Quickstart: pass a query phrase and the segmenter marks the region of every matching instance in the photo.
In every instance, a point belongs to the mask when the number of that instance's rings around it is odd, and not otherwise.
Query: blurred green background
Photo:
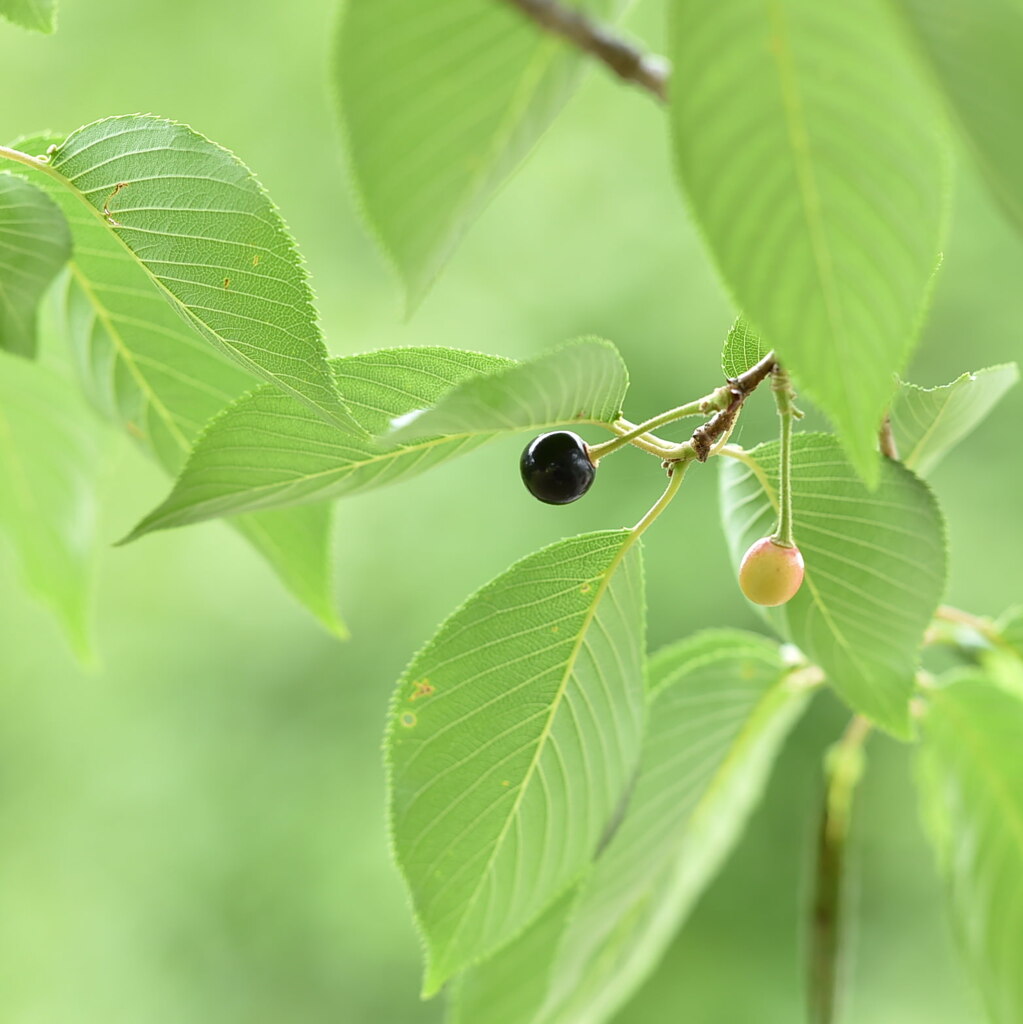
[[[102,669],[91,675],[76,666],[50,618],[18,588],[12,551],[0,544],[0,1020],[7,1024],[282,1023],[403,1024],[439,1020],[441,1005],[418,1002],[418,946],[385,839],[380,734],[392,681],[450,608],[512,560],[566,534],[634,523],[662,487],[648,457],[632,451],[607,464],[589,500],[564,508],[541,506],[526,495],[514,466],[523,438],[509,438],[413,482],[342,503],[336,545],[339,596],[354,639],[333,642],[287,597],[265,566],[221,523],[168,532],[104,553],[96,606]],[[405,324],[396,282],[360,226],[337,141],[326,68],[335,4],[250,4],[235,0],[63,0],[57,36],[40,38],[0,22],[0,139],[46,128],[64,132],[104,115],[146,111],[185,121],[236,152],[258,173],[289,221],[312,272],[329,347],[337,354],[401,344],[445,344],[522,357],[584,332],[604,335],[619,344],[633,372],[628,414],[642,419],[717,382],[719,346],[733,316],[673,186],[663,115],[650,100],[594,72],[528,166],[479,222],[422,309]],[[824,694],[795,733],[743,842],[646,989],[620,1015],[622,1024],[799,1020],[803,953],[800,933],[822,753],[847,716]],[[958,964],[912,798],[908,750],[879,737],[858,807],[853,860],[858,905],[846,1024],[969,1024],[984,1018]],[[944,265],[911,379],[929,385],[1016,355],[1023,311],[1023,245],[1001,222],[969,167],[960,168]],[[1023,396],[1018,389],[933,478],[948,515],[953,557],[949,600],[978,613],[996,613],[1023,596],[1018,443]],[[653,647],[709,625],[759,626],[735,587],[716,520],[714,467],[689,474],[684,495],[651,533],[647,549]],[[159,471],[121,439],[112,444],[105,489],[105,538],[112,543],[166,491]],[[753,402],[738,440],[752,443],[774,430],[768,396]],[[660,4],[647,2],[629,26],[657,46]],[[700,535],[683,561],[678,538]]]

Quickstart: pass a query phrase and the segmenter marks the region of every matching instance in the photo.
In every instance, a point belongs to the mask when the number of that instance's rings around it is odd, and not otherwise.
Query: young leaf
[[[237,158],[184,125],[149,116],[135,115],[104,119],[74,131],[39,168],[67,188],[144,272],[147,289],[164,299],[209,344],[258,377],[264,378],[345,429],[360,431],[334,387],[306,276],[293,242],[277,210],[253,175]]]
[[[1023,10],[1016,0],[973,0],[965,4],[931,0],[894,0],[921,51],[991,189],[1018,230],[1023,231],[1023,146],[1020,136],[1018,118],[1019,97],[1023,95],[1023,65],[1018,58],[1023,48]]]
[[[94,564],[98,542],[96,481],[101,460],[101,436],[98,422],[67,381],[42,365],[0,351],[0,525],[14,543],[28,588],[53,610],[77,656],[86,663],[92,659],[90,623]]]
[[[653,969],[675,933],[737,839],[764,786],[778,748],[806,702],[807,692],[783,667],[775,644],[751,634],[721,630],[700,634],[660,651],[650,662],[648,727],[638,778],[621,826],[576,890],[558,902],[514,942],[462,977],[453,995],[449,1024],[596,1024],[609,1019]]]
[[[983,994],[993,1024],[1018,1024],[1023,1015],[1023,823],[1023,699],[977,673],[966,673],[929,694],[929,707],[924,717],[917,772],[924,819],[944,877],[958,933],[970,967]]]
[[[45,193],[21,177],[3,171],[0,175],[0,348],[23,356],[34,357],[36,345],[36,310],[43,293],[70,256],[71,244],[70,232],[62,214]]]
[[[541,31],[508,4],[491,0],[347,0],[334,57],[333,72],[353,175],[368,222],[405,282],[409,309],[417,306],[466,231],[498,189],[524,159],[572,93],[584,60],[568,44]],[[582,0],[575,5],[598,17],[611,16],[624,6],[623,0]]]
[[[964,374],[948,385],[927,389],[908,383],[901,383],[890,411],[891,423],[901,459],[906,466],[923,476],[927,476],[947,452],[972,432],[1019,377],[1018,367],[1013,363]]]
[[[416,916],[426,941],[425,997],[434,994],[445,980],[512,939],[577,878],[593,856],[636,768],[643,725],[643,651],[645,624],[641,557],[633,530],[596,532],[560,542],[524,558],[478,592],[442,626],[399,681],[391,711],[387,739],[394,852],[412,895]]]
[[[722,354],[722,369],[727,379],[736,378],[753,366],[768,353],[768,349],[764,344],[758,333],[740,316],[735,321],[728,333]]]
[[[0,0],[0,16],[24,28],[48,34],[52,34],[56,26],[56,0]]]
[[[483,443],[489,435],[467,431],[456,436],[430,438],[408,444],[365,440],[328,424],[294,400],[271,387],[263,387],[239,399],[217,416],[201,435],[170,496],[135,528],[129,540],[151,531],[245,511],[331,499],[382,485],[423,471]],[[410,348],[388,350],[332,360],[335,376],[361,426],[368,432],[383,433],[393,418],[432,403],[458,382],[508,366],[507,359],[443,348]]]
[[[56,197],[65,204],[76,245],[67,280],[57,294],[56,319],[68,341],[84,387],[94,405],[129,432],[170,474],[177,474],[200,426],[235,396],[254,385],[254,379],[202,341],[149,286],[140,267],[74,198],[59,190]],[[333,606],[333,582],[330,558],[330,509],[315,514],[305,511],[253,516],[233,523],[269,562],[287,587],[332,633],[345,634]]]
[[[801,589],[791,601],[766,613],[779,632],[799,646],[825,672],[828,680],[851,707],[900,738],[910,737],[909,704],[922,638],[942,595],[946,577],[945,525],[929,488],[903,466],[884,459],[878,489],[867,490],[843,454],[837,440],[828,435],[801,434],[794,437],[792,466],[795,539],[805,559],[805,577]],[[753,541],[770,533],[776,520],[777,442],[753,448],[741,462],[728,461],[721,475],[721,495],[725,530],[735,566]]]
[[[510,365],[498,372],[468,379],[444,395],[434,407],[415,415],[400,417],[390,438],[400,440],[442,435],[539,429],[571,422],[609,423],[619,416],[628,386],[628,372],[617,349],[610,342],[591,337],[577,340],[527,362]]]
[[[873,485],[879,477],[876,432],[917,332],[939,250],[944,220],[947,163],[927,93],[913,75],[881,0],[862,0],[854,5],[806,0],[672,0],[669,52],[674,69],[670,93],[672,126],[679,174],[694,215],[728,287],[805,393],[831,418],[858,473]]]

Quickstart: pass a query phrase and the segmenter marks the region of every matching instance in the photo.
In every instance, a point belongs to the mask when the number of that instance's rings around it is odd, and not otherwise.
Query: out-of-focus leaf
[[[433,995],[444,981],[512,939],[572,883],[590,861],[631,780],[639,754],[644,711],[643,658],[645,623],[641,556],[633,530],[592,533],[562,541],[524,558],[471,597],[416,657],[398,684],[391,711],[387,742],[393,843],[427,947],[424,995]]]
[[[340,430],[277,389],[267,385],[237,400],[215,418],[201,435],[169,497],[134,529],[131,539],[151,531],[241,512],[331,499],[390,483],[423,471],[483,443],[490,435],[469,430],[450,437],[433,437],[406,444],[388,440],[378,442]],[[386,350],[332,360],[335,376],[361,426],[375,433],[385,432],[392,419],[429,404],[458,383],[508,366],[506,359],[446,348],[410,348]]]
[[[735,378],[756,364],[769,351],[756,331],[740,316],[735,321],[728,333],[722,353],[722,368],[726,378]]]
[[[170,474],[177,474],[200,427],[234,397],[257,385],[258,380],[206,342],[163,299],[140,264],[84,204],[52,177],[37,172],[33,178],[61,208],[72,231],[74,251],[66,281],[53,291],[56,299],[55,320],[67,338],[82,384],[91,401],[108,417],[123,426]],[[292,594],[333,634],[345,635],[334,606],[330,537],[330,509],[315,517],[306,512],[235,520],[235,525],[267,560]],[[14,147],[33,156],[43,154],[61,139],[41,134],[16,141]]]
[[[1015,0],[893,0],[936,78],[936,82],[993,192],[1018,230],[1023,232],[1023,141],[1019,129],[1018,106],[1023,92],[1023,64],[1018,57],[1023,49],[1023,7]]]
[[[452,997],[450,1024],[598,1024],[609,1019],[653,969],[675,933],[733,845],[764,786],[779,746],[806,702],[807,691],[786,674],[775,644],[751,634],[721,630],[700,634],[660,651],[650,662],[648,726],[638,779],[620,827],[576,890],[561,899],[515,941],[461,977]]]
[[[670,56],[674,69],[670,93],[672,126],[680,180],[715,261],[739,305],[804,390],[832,420],[858,473],[873,485],[878,479],[877,431],[918,330],[939,251],[945,218],[947,162],[931,101],[906,56],[882,0],[822,4],[819,0],[671,0]]]
[[[22,27],[47,34],[52,34],[56,26],[56,0],[0,0],[0,16]]]
[[[0,348],[24,356],[33,356],[36,348],[36,310],[42,295],[70,256],[71,240],[67,224],[58,207],[39,189],[21,177],[5,172],[0,174]]]
[[[927,389],[908,383],[901,384],[890,411],[891,422],[900,456],[905,465],[923,476],[928,475],[948,451],[972,432],[1019,377],[1018,367],[1013,363],[964,374],[948,385]]]
[[[444,395],[432,409],[399,418],[390,437],[400,440],[442,435],[539,429],[575,421],[609,423],[620,414],[629,382],[626,366],[614,345],[601,339],[585,337],[532,360],[508,366],[497,372],[468,379]]]
[[[585,60],[570,45],[540,30],[506,3],[488,0],[346,0],[332,67],[354,180],[371,228],[402,277],[411,309],[419,303],[469,227],[503,183],[527,155],[572,93]],[[575,5],[598,17],[609,17],[625,6],[623,0],[579,0]]]
[[[167,301],[202,340],[230,357],[242,367],[309,405],[329,421],[356,432],[360,431],[335,389],[303,265],[278,211],[250,171],[235,156],[184,125],[149,116],[131,115],[104,119],[76,130],[53,150],[39,169],[66,188],[142,271],[148,291]]]
[[[942,596],[947,575],[943,518],[928,487],[903,466],[884,459],[878,489],[868,490],[831,435],[801,434],[794,437],[792,465],[795,539],[805,559],[805,579],[799,592],[786,604],[765,613],[782,635],[797,644],[813,662],[821,666],[838,693],[855,709],[900,738],[910,737],[909,703],[923,635]],[[753,448],[746,462],[728,461],[721,475],[721,495],[725,530],[735,565],[754,540],[769,535],[776,519],[776,486],[779,464],[777,442]]]
[[[79,659],[91,662],[91,603],[98,537],[98,503],[96,485],[101,459],[101,425],[70,383],[50,369],[7,353],[0,353],[0,525],[14,543],[28,588],[54,612]]]
[[[918,778],[924,818],[947,888],[953,915],[966,958],[985,999],[993,1024],[1017,1024],[1023,1017],[1023,823],[1023,698],[980,674],[967,672],[929,694],[918,758]]]

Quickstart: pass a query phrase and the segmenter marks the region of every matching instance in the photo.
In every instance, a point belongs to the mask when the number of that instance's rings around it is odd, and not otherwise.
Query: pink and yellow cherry
[[[741,590],[750,601],[765,606],[777,606],[787,602],[799,591],[804,575],[804,562],[798,547],[782,545],[769,536],[755,542],[745,553],[739,566],[739,582]]]

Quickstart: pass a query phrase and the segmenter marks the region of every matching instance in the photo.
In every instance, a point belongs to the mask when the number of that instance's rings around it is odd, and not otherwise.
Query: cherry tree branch
[[[579,10],[562,4],[555,0],[504,0],[546,31],[559,36],[600,61],[620,78],[641,87],[662,101],[666,101],[670,66],[665,58],[645,53],[626,41],[618,37]]]

